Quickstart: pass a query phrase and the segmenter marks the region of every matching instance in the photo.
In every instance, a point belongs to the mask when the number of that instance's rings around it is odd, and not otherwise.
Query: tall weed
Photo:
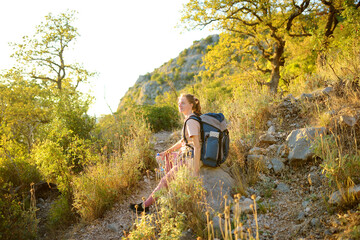
[[[133,187],[137,184],[142,174],[145,170],[154,166],[155,162],[153,158],[154,153],[152,150],[152,145],[151,141],[152,135],[148,125],[139,119],[134,121],[132,126],[128,128],[129,134],[123,148],[123,152],[114,151],[111,155],[109,160],[98,162],[97,164],[87,167],[84,172],[77,176],[74,181],[74,206],[76,210],[80,215],[83,220],[90,221],[99,217],[108,209],[112,206],[113,203],[131,191]]]
[[[205,237],[206,219],[204,213],[206,205],[204,201],[204,195],[205,193],[200,180],[192,176],[188,168],[182,167],[176,174],[176,180],[169,182],[169,188],[161,191],[156,195],[157,199],[156,203],[157,213],[150,215],[142,215],[142,217],[135,222],[135,228],[128,237],[128,239],[179,239],[185,230],[190,229],[198,236]]]

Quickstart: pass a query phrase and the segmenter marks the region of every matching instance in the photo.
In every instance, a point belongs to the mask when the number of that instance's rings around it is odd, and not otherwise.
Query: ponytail
[[[195,104],[193,106],[193,111],[196,115],[200,116],[202,114],[201,111],[200,100],[194,97],[194,100]]]
[[[193,106],[192,110],[195,115],[200,116],[202,114],[201,111],[200,100],[195,97],[194,95],[190,94],[181,94],[179,98],[185,97],[191,105],[192,103],[193,105]]]

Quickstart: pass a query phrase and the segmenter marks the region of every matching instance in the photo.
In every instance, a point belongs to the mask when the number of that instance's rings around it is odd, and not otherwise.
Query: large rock
[[[353,198],[358,199],[360,198],[360,185],[356,185],[356,186],[348,188],[349,189],[342,189],[333,193],[330,197],[328,202],[331,204],[339,204],[343,202],[344,198],[345,197],[349,197]]]
[[[207,192],[206,194],[207,202],[214,212],[223,212],[224,204],[224,196],[227,195],[229,200],[233,200],[231,196],[231,191],[235,184],[235,180],[230,176],[228,172],[224,171],[221,167],[214,168],[210,167],[202,166],[200,170],[200,175],[203,181],[203,186]]]
[[[262,144],[269,144],[269,145],[273,144],[277,142],[277,140],[272,134],[267,132],[267,133],[264,134],[259,137],[259,143]]]
[[[332,91],[333,93],[333,88],[331,87],[325,87],[327,88],[317,90],[311,93],[305,93],[301,94],[299,98],[295,99],[298,100],[304,100],[313,101],[323,99],[325,97],[329,97],[331,93]]]
[[[316,137],[317,136],[326,134],[326,128],[322,127],[312,127],[310,128],[305,128],[294,130],[290,133],[286,140],[288,146],[290,151],[288,157],[290,165],[296,163],[301,163],[308,160],[312,158],[313,154],[314,154],[311,148]]]

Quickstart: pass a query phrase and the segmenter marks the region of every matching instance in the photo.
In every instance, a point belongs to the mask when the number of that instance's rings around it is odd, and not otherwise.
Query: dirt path
[[[87,225],[81,224],[77,224],[70,227],[60,239],[93,240],[101,240],[120,239],[124,236],[124,232],[129,232],[135,220],[136,216],[129,208],[130,203],[137,203],[141,202],[143,197],[147,197],[153,190],[156,185],[156,181],[154,176],[150,175],[151,176],[144,176],[143,182],[139,184],[140,188],[131,196],[121,203],[116,203],[111,210],[107,211],[102,218],[98,219]],[[154,147],[157,152],[159,152],[169,145],[168,139],[171,133],[169,132],[160,132],[155,134],[156,142]]]

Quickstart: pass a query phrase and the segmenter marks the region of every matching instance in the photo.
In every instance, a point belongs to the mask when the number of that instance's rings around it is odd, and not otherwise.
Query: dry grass
[[[73,186],[74,188],[74,206],[76,210],[80,215],[83,220],[90,221],[102,216],[103,213],[112,206],[114,202],[130,193],[134,186],[138,183],[139,179],[146,169],[152,167],[155,163],[153,158],[154,154],[151,150],[151,140],[152,134],[147,125],[139,121],[135,121],[133,126],[129,129],[131,136],[123,147],[123,153],[115,152],[111,155],[109,160],[103,161],[89,167],[81,174],[75,178]]]

